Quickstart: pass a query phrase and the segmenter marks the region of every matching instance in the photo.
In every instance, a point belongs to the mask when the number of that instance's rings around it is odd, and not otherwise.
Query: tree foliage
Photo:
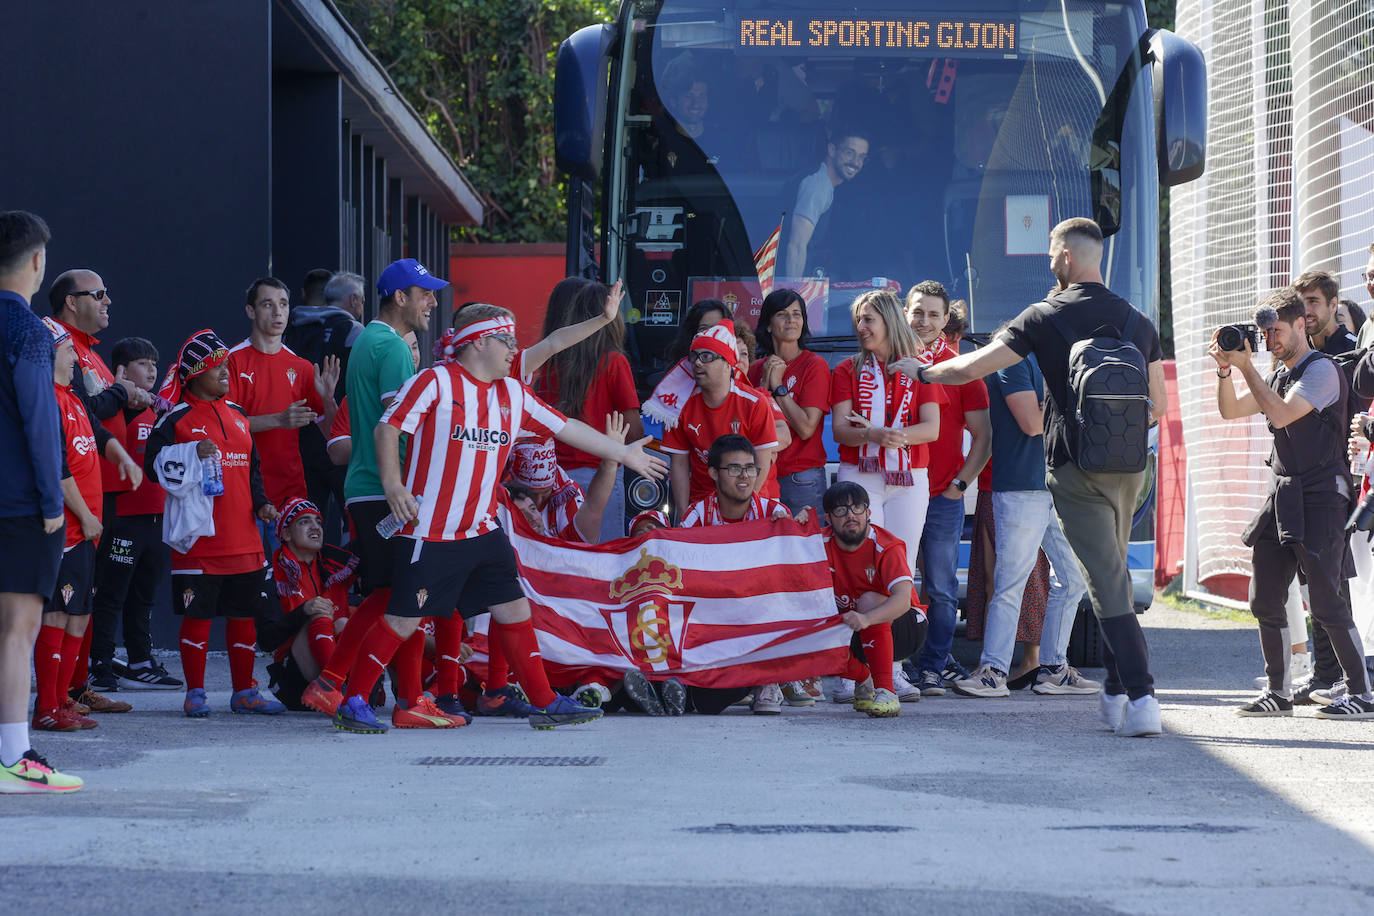
[[[468,241],[521,242],[562,240],[565,185],[554,163],[552,102],[554,59],[559,43],[582,26],[611,20],[614,0],[337,0],[337,5],[421,116],[430,130],[484,197],[488,212],[483,225],[460,230]]]

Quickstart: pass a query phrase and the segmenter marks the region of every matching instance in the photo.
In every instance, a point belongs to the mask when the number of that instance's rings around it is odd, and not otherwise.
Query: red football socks
[[[419,700],[422,692],[421,667],[426,635],[422,629],[418,629],[404,641],[391,659],[391,667],[395,675],[394,691],[403,708],[412,708]]]
[[[840,676],[847,679],[860,683],[867,680],[870,674],[869,668],[860,660],[851,653],[847,659],[846,665]]]
[[[323,675],[337,685],[342,685],[348,676],[362,644],[372,627],[384,616],[391,592],[390,588],[376,589],[363,600],[336,638],[332,655],[329,664],[323,671]]]
[[[256,631],[253,618],[229,618],[226,622],[226,641],[229,657],[232,687],[235,692],[250,689],[256,684],[253,676],[256,648]]]
[[[895,692],[892,674],[894,649],[890,623],[882,623],[870,626],[860,631],[860,637],[868,667],[872,675],[875,689],[884,689]]]
[[[344,693],[345,697],[360,695],[367,700],[373,686],[397,652],[405,640],[383,619],[379,619],[371,628],[359,649],[357,659],[348,680],[348,685]]]
[[[36,708],[37,712],[50,712],[58,707],[60,699],[65,699],[58,687],[61,667],[63,639],[65,635],[63,628],[43,624],[39,630],[34,649],[34,663],[37,686]]]
[[[450,618],[436,620],[436,631],[435,636],[436,646],[435,657],[437,682],[436,693],[440,695],[457,694],[462,680],[460,656],[464,624],[462,618],[455,615]]]
[[[61,653],[62,658],[57,680],[57,698],[59,702],[65,699],[69,689],[84,687],[86,680],[84,674],[78,682],[74,677],[78,666],[85,667],[85,653],[82,646],[90,647],[84,635],[75,635],[64,631]],[[91,628],[88,624],[85,633],[91,633]]]
[[[311,616],[307,625],[308,647],[312,657],[321,670],[326,669],[333,655],[335,643],[334,621],[329,616]]]
[[[88,624],[84,632],[75,660],[75,664],[69,685],[72,690],[86,686],[89,675],[89,658],[92,644],[93,632],[93,627],[88,616]]]
[[[509,685],[509,664],[501,641],[496,635],[500,625],[492,618],[488,623],[488,673],[485,684],[485,689],[492,691],[501,689]]]
[[[520,684],[531,704],[541,708],[553,702],[555,695],[548,682],[531,618],[519,623],[511,624],[499,624],[492,620],[491,625],[506,657],[514,669]]]
[[[179,647],[187,689],[203,689],[208,643],[212,621],[183,617],[179,635]]]

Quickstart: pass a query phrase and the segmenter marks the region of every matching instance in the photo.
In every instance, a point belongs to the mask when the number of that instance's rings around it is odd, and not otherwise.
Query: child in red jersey
[[[268,592],[271,573],[265,561],[257,523],[275,521],[279,513],[266,498],[246,412],[225,397],[229,389],[228,350],[213,332],[205,329],[186,341],[159,394],[175,405],[161,418],[149,436],[144,468],[168,485],[199,477],[197,463],[218,456],[221,468],[224,493],[212,497],[213,534],[194,538],[186,550],[176,550],[169,506],[163,537],[173,544],[172,579],[174,608],[182,617],[180,648],[187,687],[184,711],[189,717],[205,717],[210,711],[203,683],[211,621],[217,616],[227,616],[226,637],[233,687],[230,709],[237,713],[279,714],[286,707],[261,695],[253,676],[256,636],[254,619],[270,620],[279,614]]]
[[[912,604],[912,578],[903,542],[887,531],[869,523],[869,495],[863,487],[851,481],[839,481],[825,492],[822,505],[830,523],[823,537],[831,568],[836,604],[845,624],[855,631],[846,678],[855,681],[854,708],[873,717],[895,717],[901,713],[892,677],[894,651],[905,657],[916,651],[923,640],[924,617]]]
[[[99,426],[93,427],[82,400],[71,388],[76,360],[70,332],[55,320],[44,317],[55,343],[54,386],[66,449],[62,485],[65,508],[66,538],[56,589],[44,611],[34,650],[37,696],[32,726],[35,730],[72,731],[97,727],[96,721],[81,714],[68,692],[91,614],[91,584],[96,544],[102,532],[102,487],[99,457],[102,452],[119,470],[121,475],[136,485],[142,481],[142,473],[120,444]],[[105,708],[110,712],[128,711],[128,704],[109,704],[120,708]]]
[[[274,662],[268,666],[274,694],[290,710],[306,710],[300,695],[330,660],[336,631],[344,625],[348,612],[348,591],[356,577],[358,558],[345,549],[324,543],[323,518],[318,508],[306,499],[294,498],[282,506],[275,528],[280,545],[273,558],[273,576],[283,616],[270,626],[259,626],[259,645],[274,654]]]

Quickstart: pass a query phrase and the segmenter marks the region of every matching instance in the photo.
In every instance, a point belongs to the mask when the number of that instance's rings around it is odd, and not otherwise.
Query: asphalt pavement
[[[1261,667],[1254,627],[1157,605],[1145,617],[1166,734],[1154,739],[1119,739],[1096,725],[1096,699],[1015,695],[1006,699],[926,698],[893,720],[873,720],[831,703],[760,718],[738,708],[719,716],[660,719],[615,714],[590,725],[537,733],[522,721],[481,719],[454,732],[394,731],[384,736],[343,735],[313,713],[259,718],[228,713],[227,661],[210,661],[211,717],[185,719],[179,692],[120,691],[136,711],[107,717],[90,733],[34,735],[39,752],[88,781],[83,792],[61,798],[0,796],[0,898],[40,913],[342,913],[387,911],[484,913],[989,913],[1367,913],[1374,909],[1370,856],[1374,841],[1374,722],[1326,722],[1302,708],[1293,719],[1241,719],[1232,713]]]

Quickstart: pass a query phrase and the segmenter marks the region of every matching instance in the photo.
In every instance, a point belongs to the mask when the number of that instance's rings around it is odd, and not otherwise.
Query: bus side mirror
[[[1169,31],[1160,29],[1154,32],[1150,39],[1157,143],[1158,176],[1161,186],[1174,186],[1195,180],[1204,173],[1207,129],[1207,77],[1204,57],[1197,46]]]
[[[607,50],[614,28],[608,25],[594,25],[580,29],[561,44],[556,57],[554,103],[556,165],[565,173],[587,181],[595,181],[602,169],[608,68]]]

